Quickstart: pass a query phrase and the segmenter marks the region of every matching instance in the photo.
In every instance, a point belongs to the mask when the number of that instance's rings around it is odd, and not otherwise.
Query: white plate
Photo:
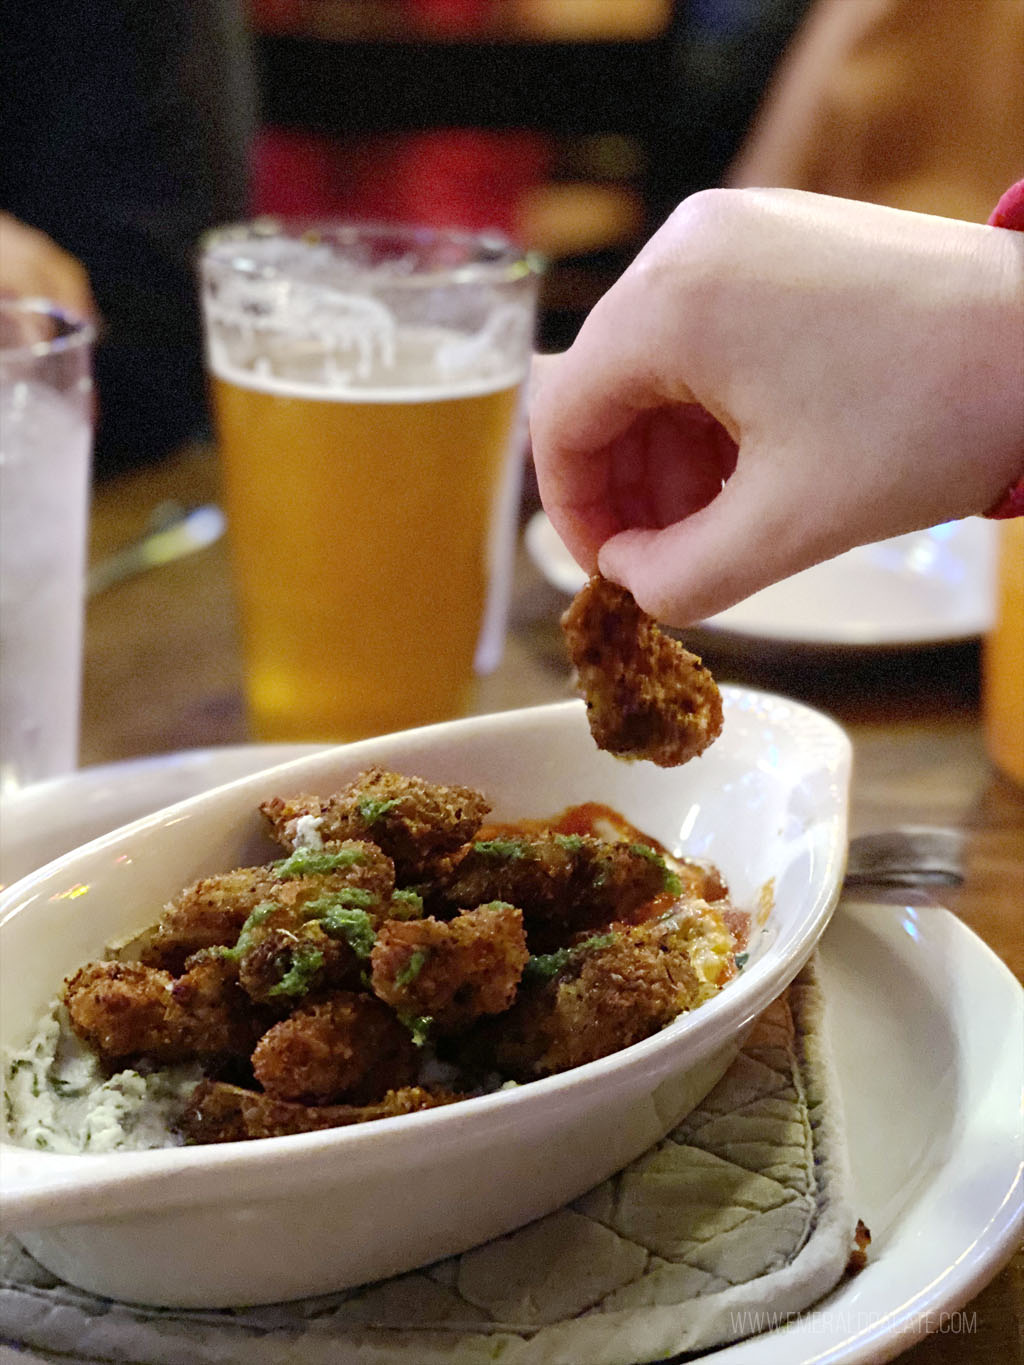
[[[1020,1106],[1024,1067],[1019,1041],[1024,1033],[1024,992],[1006,966],[954,916],[943,909],[843,902],[824,938],[821,951],[836,1063],[843,1095],[857,1211],[873,1233],[868,1268],[785,1329],[711,1354],[715,1365],[865,1365],[889,1361],[930,1332],[970,1332],[970,1316],[957,1313],[993,1277],[1018,1246],[1024,1221],[1021,1174],[1024,1139]]]
[[[968,639],[984,634],[993,624],[995,605],[994,571],[996,526],[979,518],[968,518],[855,549],[775,584],[701,623],[702,627],[729,634],[796,644],[863,646],[929,644]],[[532,559],[550,583],[567,594],[576,594],[586,577],[565,548],[545,513],[539,510],[526,526],[525,541]]]
[[[861,1215],[873,1232],[869,1268],[788,1327],[707,1355],[714,1365],[872,1365],[892,1359],[930,1331],[970,1330],[970,1318],[955,1315],[1011,1255],[1021,1233],[1020,1048],[993,1045],[992,1040],[1020,1038],[1024,1020],[1021,989],[1009,972],[977,938],[947,911],[844,902],[822,940],[821,955],[826,979],[837,1068],[845,1100],[851,1160]],[[0,1346],[0,1365],[27,1365],[43,1357]]]
[[[316,751],[319,746],[304,744],[257,744],[192,750],[90,767],[28,786],[0,801],[0,889],[62,854],[135,819],[226,782]]]

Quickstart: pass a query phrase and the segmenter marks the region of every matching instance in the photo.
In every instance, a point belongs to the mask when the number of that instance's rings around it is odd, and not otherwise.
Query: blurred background
[[[104,329],[96,363],[101,412],[95,463],[98,477],[151,459],[208,434],[193,264],[197,239],[211,225],[255,214],[384,218],[501,229],[546,257],[539,340],[543,350],[566,347],[588,310],[678,201],[699,188],[725,183],[789,185],[983,221],[1004,187],[1022,173],[1024,5],[1020,0],[151,0],[40,7],[30,0],[5,5],[4,120],[9,135],[0,175],[0,211],[43,233],[86,268]]]
[[[260,214],[388,219],[501,230],[546,258],[538,332],[542,350],[567,347],[588,312],[682,198],[712,185],[784,185],[984,223],[1005,188],[1024,174],[1024,0],[88,0],[5,0],[0,91],[0,293],[43,294],[96,315],[100,332],[95,361],[98,408],[80,756],[85,771],[0,830],[35,863],[128,818],[269,761],[251,747],[234,588],[223,538],[222,484],[208,416],[196,272],[197,245],[210,227]],[[856,640],[838,635],[840,595],[818,589],[770,635],[764,613],[739,628],[695,628],[687,637],[721,679],[765,687],[827,709],[851,732],[856,748],[852,833],[921,825],[943,826],[964,838],[965,882],[942,896],[1020,976],[1024,766],[1019,684],[1024,667],[1024,519],[1003,524],[1003,596],[996,612],[987,556],[996,524],[968,519],[986,554],[948,555],[948,527],[895,564],[880,561]],[[482,714],[567,697],[573,690],[558,622],[572,589],[529,553],[521,538],[504,662],[479,685],[474,709]],[[972,1365],[1014,1357],[1024,1284],[1021,1254],[977,1302],[977,1334],[938,1333],[903,1357],[909,1365]],[[877,578],[927,589],[941,606],[923,621],[912,610],[881,635],[877,614],[903,600]],[[205,530],[171,555],[160,535],[201,513]],[[544,523],[527,478],[520,526]]]

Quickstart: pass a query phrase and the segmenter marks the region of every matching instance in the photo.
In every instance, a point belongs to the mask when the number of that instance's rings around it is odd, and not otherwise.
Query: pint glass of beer
[[[475,661],[487,667],[499,654],[523,452],[522,391],[533,343],[537,274],[531,259],[500,236],[413,227],[334,224],[299,228],[265,221],[216,231],[203,244],[201,278],[208,357],[243,638],[251,728],[260,740],[346,740],[457,716],[469,705]]]

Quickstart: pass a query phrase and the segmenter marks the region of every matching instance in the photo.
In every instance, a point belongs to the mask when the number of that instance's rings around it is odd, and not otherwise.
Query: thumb
[[[640,607],[665,625],[682,627],[714,615],[772,583],[850,547],[848,543],[837,543],[838,532],[826,529],[841,524],[816,495],[812,517],[799,496],[778,476],[779,465],[751,459],[752,452],[748,451],[719,494],[702,509],[660,530],[630,529],[610,537],[599,550],[598,564],[602,574],[630,590]]]

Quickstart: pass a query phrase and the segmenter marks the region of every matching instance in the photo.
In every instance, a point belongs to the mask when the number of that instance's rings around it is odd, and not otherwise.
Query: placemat
[[[624,1170],[566,1207],[511,1234],[415,1272],[345,1293],[273,1306],[211,1312],[140,1308],[96,1297],[57,1281],[9,1237],[0,1242],[0,1336],[64,1363],[130,1362],[134,1365],[491,1365],[633,1365],[709,1350],[808,1308],[836,1285],[848,1267],[855,1231],[838,1090],[827,1043],[825,1004],[814,961],[760,1018],[730,1071],[700,1105],[668,1137]]]

